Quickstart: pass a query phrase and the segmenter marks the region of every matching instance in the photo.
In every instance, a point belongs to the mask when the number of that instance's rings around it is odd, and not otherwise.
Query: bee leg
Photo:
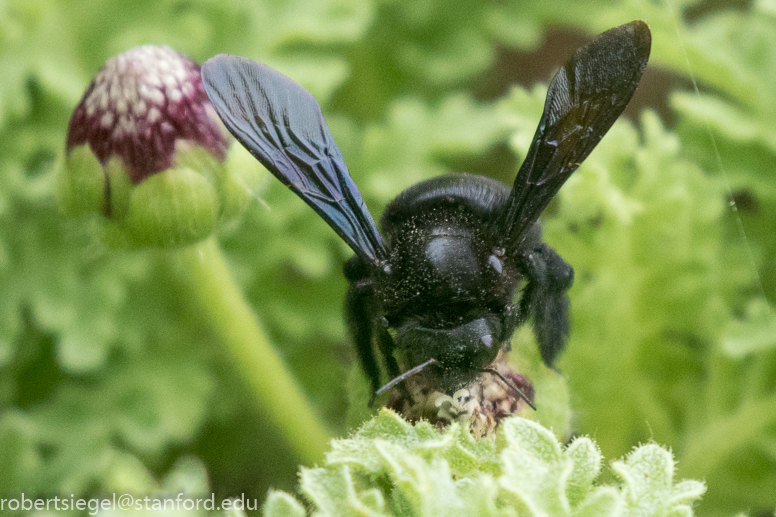
[[[385,327],[378,323],[375,327],[377,337],[378,347],[385,360],[387,371],[389,378],[394,378],[400,375],[401,373],[398,363],[393,353],[395,346],[393,339]]]
[[[345,319],[352,341],[355,346],[360,364],[371,385],[371,390],[373,394],[380,388],[380,374],[373,347],[373,338],[375,333],[373,312],[371,308],[373,304],[373,290],[371,282],[368,277],[361,277],[357,273],[362,272],[356,256],[345,264],[345,276],[351,283],[345,299]]]
[[[522,261],[528,283],[524,290],[518,306],[518,326],[533,316],[533,326],[543,361],[551,367],[565,347],[570,328],[569,300],[567,292],[573,283],[574,273],[572,267],[562,259],[557,252],[537,239],[536,245],[527,247],[522,254]]]
[[[393,354],[395,347],[393,339],[385,327],[381,325],[376,325],[375,328],[377,336],[378,347],[384,359],[389,379],[395,379],[401,376],[402,374],[397,361]],[[404,395],[410,404],[414,404],[414,400],[406,383],[399,383],[399,389],[403,391]]]

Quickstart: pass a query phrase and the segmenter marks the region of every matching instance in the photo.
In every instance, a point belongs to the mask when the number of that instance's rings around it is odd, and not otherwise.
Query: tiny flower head
[[[66,146],[68,152],[79,145],[88,144],[100,163],[104,164],[115,155],[123,160],[131,181],[136,184],[153,174],[169,169],[173,164],[177,141],[184,140],[203,147],[220,160],[225,159],[228,142],[224,131],[209,102],[202,83],[198,64],[167,47],[147,45],[138,47],[110,59],[93,80],[74,112],[70,121]]]
[[[107,218],[106,227],[110,242],[157,246],[180,245],[195,242],[211,234],[218,221],[236,214],[252,195],[249,188],[236,188],[250,183],[242,171],[231,172],[224,166],[231,138],[213,109],[205,92],[197,63],[167,47],[144,45],[109,59],[90,84],[70,119],[66,143],[66,165],[61,176],[58,191],[61,207],[69,214],[99,213]]]

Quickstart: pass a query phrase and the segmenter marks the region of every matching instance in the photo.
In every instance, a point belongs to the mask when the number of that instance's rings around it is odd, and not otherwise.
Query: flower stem
[[[235,283],[214,237],[212,237],[202,242],[179,250],[176,257],[185,280],[192,288],[197,303],[208,323],[223,345],[229,357],[259,406],[270,421],[274,423],[302,461],[307,464],[321,462],[330,437],[315,410],[269,341],[258,320]]]

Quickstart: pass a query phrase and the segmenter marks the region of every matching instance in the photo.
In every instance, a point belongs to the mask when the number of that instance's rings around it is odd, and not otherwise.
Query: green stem
[[[176,253],[183,277],[191,286],[198,304],[209,325],[220,340],[233,364],[267,418],[276,425],[303,463],[312,464],[322,461],[330,436],[317,416],[316,410],[310,403],[269,341],[252,310],[236,285],[215,239],[211,238],[196,245],[184,248]]]

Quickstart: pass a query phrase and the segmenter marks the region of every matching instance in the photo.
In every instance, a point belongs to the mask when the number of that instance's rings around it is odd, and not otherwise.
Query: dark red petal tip
[[[225,158],[228,141],[220,122],[210,104],[202,83],[199,64],[167,47],[147,45],[134,48],[107,61],[90,85],[71,117],[66,145],[68,152],[79,145],[87,143],[103,165],[114,155],[122,158],[135,184],[152,175],[172,167],[176,141],[182,139],[205,148],[221,161]]]

